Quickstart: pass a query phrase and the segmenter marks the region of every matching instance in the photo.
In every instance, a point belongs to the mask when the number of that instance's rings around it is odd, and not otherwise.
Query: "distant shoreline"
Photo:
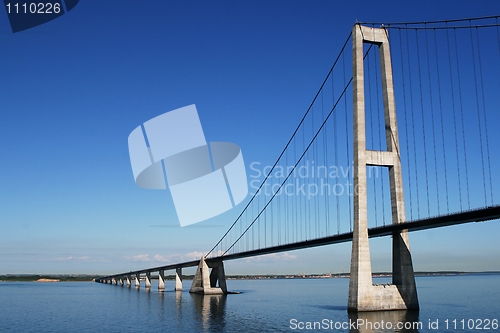
[[[46,283],[53,282],[92,282],[96,278],[103,276],[101,275],[67,275],[49,274],[45,275],[33,274],[8,274],[4,275],[0,275],[0,282],[42,282]],[[324,274],[288,274],[248,275],[228,275],[225,277],[229,280],[246,280],[269,279],[319,279],[324,278],[349,278],[349,273],[328,273]],[[448,276],[471,275],[500,275],[500,271],[483,271],[475,272],[453,271],[441,271],[429,272],[425,271],[423,272],[415,272],[415,276],[420,277]],[[391,277],[393,273],[387,272],[379,272],[372,275],[374,278],[387,277]],[[175,275],[165,276],[165,280],[175,280]],[[194,277],[191,275],[184,275],[182,279],[190,280]],[[157,276],[152,276],[151,279],[157,279]]]

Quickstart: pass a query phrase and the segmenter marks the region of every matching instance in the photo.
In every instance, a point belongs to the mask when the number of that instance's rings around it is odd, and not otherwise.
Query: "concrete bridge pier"
[[[151,273],[149,272],[147,272],[146,275],[145,287],[147,288],[151,288]]]
[[[197,293],[207,295],[227,294],[227,290],[226,281],[223,263],[222,261],[213,263],[210,264],[211,272],[206,262],[204,257],[202,257],[199,265],[196,272],[192,285],[190,289],[190,293]]]
[[[138,274],[136,274],[135,279],[135,287],[138,288],[140,287],[140,275]]]
[[[165,289],[164,276],[164,270],[161,270],[159,271],[158,282],[159,280],[158,285],[158,290],[163,290]]]
[[[182,291],[182,268],[178,267],[180,268],[176,268],[175,281],[175,291]]]
[[[124,286],[123,278],[120,278],[119,281],[120,286]]]
[[[131,277],[130,276],[126,276],[126,285],[127,287],[131,287],[131,280],[130,282]]]
[[[113,285],[117,285],[117,282],[115,278],[112,278],[112,283]]]

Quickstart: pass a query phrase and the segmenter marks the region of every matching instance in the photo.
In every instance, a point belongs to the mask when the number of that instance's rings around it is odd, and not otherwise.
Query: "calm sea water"
[[[346,309],[348,286],[348,279],[244,280],[228,280],[228,289],[242,293],[223,296],[203,296],[171,291],[174,282],[166,281],[166,292],[158,292],[155,283],[149,292],[143,286],[139,289],[94,283],[73,282],[67,283],[25,283],[0,282],[0,332],[214,332],[453,332],[500,332],[494,323],[500,320],[500,275],[469,275],[467,276],[417,277],[417,285],[421,309],[418,313],[401,311],[369,313],[357,315],[348,314]],[[374,279],[375,284],[389,282],[384,279]],[[400,322],[408,328],[398,329],[394,326]],[[184,281],[184,288],[188,289],[191,281]],[[348,324],[359,321],[361,325],[357,327]],[[411,329],[410,325],[422,325]]]

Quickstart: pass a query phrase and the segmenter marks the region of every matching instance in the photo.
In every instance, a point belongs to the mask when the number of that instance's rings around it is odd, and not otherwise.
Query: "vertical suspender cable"
[[[265,212],[264,215],[264,247],[267,247],[267,212]]]
[[[261,247],[261,228],[262,220],[264,219],[259,219],[258,224],[257,241],[257,246],[259,250]],[[258,197],[257,202],[257,211],[260,211],[260,201]]]
[[[310,231],[310,239],[311,239],[315,238],[311,235],[313,235],[316,229],[316,220],[311,216],[314,214],[315,210],[312,209],[311,206],[315,206],[312,203],[309,190],[310,188],[311,181],[314,181],[314,177],[312,180],[309,173],[312,170],[308,170],[308,176],[307,178],[308,184],[307,188],[306,193],[308,204],[309,219]],[[312,119],[311,124],[311,136],[315,135],[314,134],[314,104],[313,107],[313,111],[311,114]],[[316,144],[314,148],[313,146],[312,155],[312,159],[314,163],[315,157],[315,150]],[[313,221],[315,225],[312,225],[311,221]],[[310,156],[310,154],[308,151],[308,155]],[[307,159],[306,162],[307,164]]]
[[[255,228],[252,228],[251,237],[250,236],[251,240],[251,244],[249,246],[250,249],[254,249],[254,239],[255,241],[254,234]],[[256,204],[252,205],[252,210],[251,219],[254,215],[255,217],[254,209],[255,205]],[[258,200],[257,201],[258,203]],[[247,223],[248,225],[248,222]]]
[[[283,218],[282,219],[281,204],[280,195],[279,191],[276,191],[277,200],[274,202],[276,207],[277,214],[276,217],[276,222],[277,230],[276,229],[277,236],[277,241],[279,246],[281,243],[281,225]],[[280,182],[281,181],[277,180],[276,184],[277,186]],[[278,177],[274,177],[275,180]]]
[[[459,158],[458,144],[457,123],[456,119],[455,98],[455,91],[453,81],[454,83],[452,72],[451,54],[450,47],[451,49],[449,38],[449,33],[447,29],[446,33],[447,41],[448,59],[450,78],[450,83],[452,98],[453,121],[454,125],[454,134],[455,138],[454,142],[455,144],[456,164],[458,175],[458,184],[459,196],[460,210],[463,210],[462,199],[461,173],[460,163]]]
[[[447,168],[447,164],[445,142],[444,122],[443,115],[442,97],[441,90],[440,68],[437,42],[436,31],[434,28],[434,43],[436,62],[437,83],[439,100],[440,120],[442,140],[442,149],[444,172],[445,188],[447,213],[449,213],[449,200],[448,187]]]
[[[245,237],[243,239],[243,245],[242,247],[246,250],[244,251],[248,251],[249,237],[249,233],[245,233]],[[248,217],[249,213],[245,214],[245,227],[242,228],[245,228],[248,224]],[[252,204],[252,208],[253,210],[253,206]]]
[[[403,55],[403,46],[402,33],[401,29],[398,29],[399,36],[400,42],[401,66],[402,80],[403,102],[404,110],[404,121],[405,133],[406,151],[409,155],[409,146],[408,127],[407,102],[406,98],[405,79],[405,72],[404,59],[410,56],[407,53],[405,58]],[[409,196],[409,201],[410,219],[413,220],[413,215],[412,202],[413,204],[412,195],[412,189],[411,164],[408,156],[408,174],[409,192],[408,190]]]
[[[429,217],[430,215],[430,210],[429,187],[428,169],[427,156],[427,141],[425,127],[425,123],[423,105],[424,105],[423,98],[423,94],[421,72],[421,64],[420,55],[419,38],[417,30],[416,28],[415,31],[416,44],[417,50],[416,49],[417,56],[417,62],[419,87],[420,97],[420,103],[421,109],[420,111],[422,124],[421,125],[422,129],[423,143],[424,167],[425,173],[426,195],[427,203],[427,211]]]
[[[275,210],[271,210],[271,214],[270,237],[270,241],[271,247],[274,243],[274,216]],[[273,184],[271,181],[271,188],[270,192],[272,195],[273,189]]]
[[[484,155],[483,146],[482,142],[483,134],[481,123],[481,115],[479,99],[478,84],[477,74],[476,67],[476,63],[472,27],[470,27],[469,32],[470,30],[471,51],[473,64],[474,74],[475,97],[476,103],[478,120],[479,140],[481,160],[482,171],[483,187],[485,206],[487,205],[487,195],[485,173]],[[471,25],[471,21],[469,19],[469,25]]]
[[[462,140],[464,152],[465,175],[466,185],[466,192],[468,205],[468,209],[470,209],[470,198],[468,170],[467,151],[466,146],[465,131],[464,120],[463,109],[462,88],[460,71],[460,67],[458,55],[458,43],[456,35],[456,28],[453,29],[454,35],[455,43],[455,54],[457,67],[458,83],[460,107],[461,124],[462,132]]]
[[[482,97],[483,111],[485,135],[486,149],[487,160],[489,179],[490,195],[490,199],[492,204],[494,203],[493,198],[493,191],[492,182],[491,169],[490,152],[489,145],[488,124],[486,110],[484,91],[484,85],[482,65],[481,56],[480,45],[480,41],[478,33],[478,28],[476,27],[477,42],[479,66],[480,78]],[[500,55],[500,35],[499,37],[498,45],[499,47],[499,57]],[[498,25],[497,27],[497,34],[498,32]],[[485,204],[487,205],[487,201]]]
[[[325,169],[325,175],[328,193],[323,192],[323,185],[325,184],[320,184],[320,192],[324,197],[324,212],[326,216],[325,236],[330,235],[330,220],[329,207],[328,203],[330,187],[329,183],[328,170],[328,136],[327,134],[328,126],[325,126],[323,133],[323,139],[324,145],[323,154],[324,152],[323,161],[323,165]],[[322,116],[324,119],[323,107],[324,97],[322,92]],[[333,71],[331,75],[333,76]]]
[[[349,114],[347,110],[347,99],[345,96],[341,98],[345,99],[344,100],[345,120],[345,125],[347,142],[349,142],[348,137],[349,139],[348,132],[348,114]],[[353,228],[352,204],[352,202],[351,195],[348,195],[349,203],[349,214],[350,232],[352,232]],[[344,87],[345,87],[347,83],[346,76],[345,53],[345,51],[342,56],[343,58],[343,67]],[[346,152],[347,156],[346,161],[348,170],[350,170],[350,151],[348,143],[346,146],[347,146]],[[348,174],[349,180],[351,176],[350,172],[349,171]],[[346,190],[349,191],[349,189]]]
[[[303,211],[304,215],[303,217],[304,231],[304,239],[308,240],[308,225],[309,221],[307,215],[307,201],[305,197],[303,198],[304,204],[303,202],[304,207]],[[303,141],[302,146],[304,149],[306,145],[305,142],[305,124],[304,127],[302,130],[302,139]],[[302,187],[305,183],[305,179],[302,177],[300,177],[302,185],[301,185]]]
[[[411,115],[412,129],[413,147],[414,157],[413,155],[415,171],[416,192],[417,210],[417,215],[420,219],[420,204],[419,185],[418,176],[417,155],[417,151],[416,142],[415,135],[416,137],[415,129],[414,112],[413,91],[413,87],[412,83],[411,74],[409,74],[410,95]],[[408,30],[406,30],[407,40],[407,46],[408,60],[409,68],[412,68],[411,63],[411,59],[409,47],[409,39]]]
[[[298,221],[298,212],[297,195],[294,193],[292,193],[293,203],[293,231],[293,235],[292,237],[296,243],[298,235],[297,229]],[[293,160],[297,160],[296,149],[296,141],[294,141],[293,150]],[[296,174],[294,170],[295,180],[296,183]]]
[[[300,221],[301,239],[306,239],[307,235],[306,230],[306,222],[305,213],[306,207],[305,209],[306,202],[303,207],[303,199],[305,202],[305,197],[304,199],[302,195],[297,194],[299,197],[300,210],[299,208]],[[305,147],[304,130],[303,128],[302,130],[302,145],[303,149]],[[298,180],[299,178],[299,186],[302,186],[303,180],[301,176],[299,175]]]
[[[285,243],[288,243],[290,239],[290,228],[291,230],[290,223],[290,218],[291,218],[289,210],[289,197],[284,189],[283,191],[282,191],[282,195],[283,197],[284,195],[286,217],[285,215],[286,222],[285,233]],[[288,152],[285,161],[285,169],[288,169]]]
[[[314,161],[316,165],[316,167],[313,166],[311,171],[314,175],[313,178],[315,186],[319,180],[319,174],[320,173],[314,172],[318,170],[319,159],[318,148],[320,141],[318,138],[317,144],[314,145],[313,149]],[[317,238],[320,233],[321,227],[319,217],[319,187],[317,192],[314,196],[315,216],[316,232],[316,236]],[[323,109],[321,113],[323,114]],[[323,105],[321,105],[322,109]],[[313,135],[314,137],[314,132]]]
[[[273,195],[276,194],[276,198],[273,201],[270,206],[270,209],[274,210],[276,212],[275,219],[276,231],[275,229],[276,235],[277,243],[274,243],[280,245],[282,244],[282,229],[284,221],[284,213],[282,207],[282,197],[280,192],[274,189],[275,190],[271,191]],[[274,188],[279,187],[280,181],[275,174],[274,178],[275,180],[275,184]]]
[[[440,196],[438,174],[437,161],[436,140],[436,136],[434,115],[434,111],[432,87],[431,70],[431,65],[429,54],[429,46],[430,48],[428,37],[428,30],[425,30],[426,50],[427,65],[428,72],[427,70],[429,85],[430,106],[431,120],[432,131],[433,141],[433,150],[435,177],[436,186],[437,208],[438,214],[440,211]],[[439,70],[439,68],[436,69]]]
[[[313,238],[312,236],[313,232],[313,225],[311,209],[311,204],[310,199],[309,199],[307,190],[309,186],[311,180],[310,177],[306,177],[305,176],[304,181],[306,183],[305,190],[306,213],[307,219],[306,218],[307,228],[307,239],[309,240]],[[310,156],[311,152],[309,150],[306,155],[306,156]]]
[[[251,249],[256,249],[256,243],[258,243],[258,227],[261,227],[260,226],[260,218],[258,221],[259,226],[257,225],[253,228],[252,232],[252,236]],[[254,205],[258,213],[259,209],[259,201],[257,197],[256,202]],[[254,215],[255,217],[255,213],[253,207],[252,210],[251,218],[252,220]],[[256,240],[255,235],[257,232],[257,238]]]
[[[337,131],[338,127],[337,125],[338,121],[337,112],[334,119],[333,118],[334,130],[334,167],[337,168],[337,173],[338,171],[339,164],[338,157],[338,135]],[[335,197],[336,204],[337,226],[337,234],[341,233],[340,232],[340,209],[339,196],[336,192],[338,187],[338,174],[335,174],[335,184],[333,194]],[[334,85],[334,79],[332,74],[332,104],[335,104]]]

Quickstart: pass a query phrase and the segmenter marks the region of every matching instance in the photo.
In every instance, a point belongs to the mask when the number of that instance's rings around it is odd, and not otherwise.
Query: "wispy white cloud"
[[[69,257],[60,257],[55,259],[55,260],[60,261],[69,261],[73,260],[73,257],[71,256],[67,256]]]
[[[248,258],[247,257],[246,262],[250,262],[269,263],[273,263],[287,261],[292,261],[296,259],[297,259],[297,255],[293,255],[288,253],[289,252],[285,252],[283,253],[276,253],[259,256],[255,257]]]
[[[170,256],[164,256],[157,254],[155,255],[154,255],[153,259],[156,261],[160,262],[167,263],[171,261]]]
[[[69,256],[65,257],[61,257],[55,258],[55,261],[64,262],[110,262],[110,260],[109,259],[101,258],[96,259],[89,256],[77,256],[79,257],[72,256]]]
[[[176,254],[166,255],[156,254],[151,257],[149,254],[141,254],[130,257],[126,257],[123,259],[132,261],[151,262],[156,262],[168,264],[171,263],[176,263],[194,260],[199,260],[206,253],[197,251],[187,253],[183,254]]]
[[[158,254],[154,255],[154,260],[159,262],[166,263],[174,263],[201,259],[201,258],[205,253],[197,251],[193,251],[195,252],[191,252],[183,254],[162,255]]]
[[[140,254],[130,257],[125,257],[126,260],[139,261],[144,262],[148,262],[153,260],[149,257],[149,254]]]

